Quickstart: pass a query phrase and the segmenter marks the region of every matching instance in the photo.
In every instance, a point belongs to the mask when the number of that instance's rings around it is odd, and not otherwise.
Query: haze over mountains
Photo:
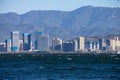
[[[10,32],[15,30],[19,30],[22,33],[29,32],[33,34],[36,31],[42,30],[45,34],[49,34],[51,39],[52,38],[55,37],[59,37],[65,40],[78,36],[98,36],[96,35],[102,36],[110,34],[120,34],[120,8],[115,8],[101,7],[86,6],[82,7],[72,11],[56,11],[52,10],[46,11],[33,11],[35,10],[20,15],[16,13],[8,13],[0,14],[0,41],[2,40],[3,42],[6,38],[10,38]]]

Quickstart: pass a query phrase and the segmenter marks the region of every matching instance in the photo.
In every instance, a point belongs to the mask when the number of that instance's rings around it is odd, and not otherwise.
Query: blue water
[[[0,80],[120,80],[120,55],[114,54],[116,55],[110,54],[72,54],[36,54],[32,53],[34,54],[0,54]]]

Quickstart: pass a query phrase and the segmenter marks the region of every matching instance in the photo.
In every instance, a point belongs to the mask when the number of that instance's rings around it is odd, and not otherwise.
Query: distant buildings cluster
[[[58,38],[53,38],[52,42],[53,48],[53,50],[58,50],[66,52],[71,52],[72,50],[72,52],[76,51],[74,52],[79,51],[77,52],[82,51],[120,51],[120,38],[117,36],[111,36],[109,37],[102,38],[98,38],[90,37],[91,38],[85,37],[79,37],[69,40],[65,41],[61,41],[63,40]]]
[[[22,34],[22,41],[20,38],[20,32],[18,31],[12,31],[11,34],[11,38],[6,39],[5,42],[1,43],[0,44],[0,52],[13,52],[28,51],[37,50],[44,51],[48,51],[49,49],[49,36],[47,35],[41,34],[43,33],[38,31],[36,32],[35,33],[35,43],[33,47],[33,45],[31,37],[31,34],[30,33],[26,33]]]
[[[85,37],[77,37],[79,38],[75,38],[70,40],[64,41],[61,39],[57,38],[53,38],[52,41],[52,50],[57,50],[67,52],[74,52],[75,50],[75,52],[80,50],[84,50],[85,48]]]
[[[93,39],[93,40],[86,41],[85,44],[85,48],[89,51],[100,51],[98,50],[105,51],[120,51],[120,38],[117,36],[107,36],[103,38],[97,38],[97,40]]]
[[[14,52],[31,51],[35,50],[42,51],[50,51],[48,50],[57,51],[69,52],[86,51],[120,51],[120,38],[117,36],[113,36],[97,38],[91,37],[77,37],[70,40],[64,41],[62,39],[58,38],[53,38],[52,41],[52,45],[49,45],[49,35],[45,35],[40,31],[36,31],[35,34],[35,40],[33,43],[31,37],[33,36],[29,33],[26,33],[22,34],[22,39],[20,39],[20,32],[18,31],[12,31],[11,34],[11,38],[6,39],[5,42],[0,43],[0,52]],[[51,50],[50,47],[50,46],[52,46]]]

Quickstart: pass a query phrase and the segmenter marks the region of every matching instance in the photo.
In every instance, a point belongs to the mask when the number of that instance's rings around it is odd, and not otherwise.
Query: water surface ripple
[[[39,54],[39,53],[37,54],[0,54],[0,80],[120,80],[120,55],[116,54],[115,55],[111,54],[43,54],[45,53]]]

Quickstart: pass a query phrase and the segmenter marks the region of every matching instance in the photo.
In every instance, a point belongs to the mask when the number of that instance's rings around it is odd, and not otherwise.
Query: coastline
[[[118,51],[80,51],[74,52],[70,52],[56,51],[23,51],[21,52],[0,52],[0,54],[120,54]]]

